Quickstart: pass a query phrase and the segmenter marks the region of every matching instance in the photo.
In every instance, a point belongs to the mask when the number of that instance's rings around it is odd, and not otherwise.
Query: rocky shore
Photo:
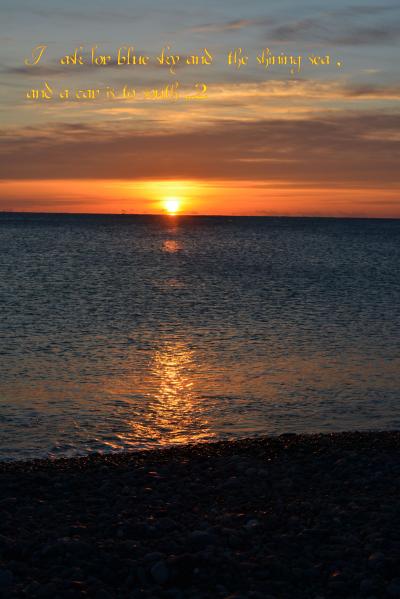
[[[326,435],[289,435],[175,447],[164,450],[28,462],[0,463],[0,596],[37,598],[198,599],[208,598],[255,599],[400,598],[400,432],[346,433]]]

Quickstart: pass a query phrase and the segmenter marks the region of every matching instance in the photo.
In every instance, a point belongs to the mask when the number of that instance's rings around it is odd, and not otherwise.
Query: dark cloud
[[[390,11],[394,11],[399,10],[399,5],[395,4],[390,5],[372,6],[351,6],[339,9],[332,10],[327,13],[333,16],[373,16],[386,13]]]
[[[322,26],[319,20],[314,18],[309,18],[301,20],[295,21],[284,25],[280,25],[268,32],[268,37],[275,41],[289,41],[298,40],[301,35],[321,30]]]
[[[334,45],[348,45],[377,44],[394,41],[400,39],[400,30],[399,23],[394,23],[394,15],[385,16],[389,13],[400,10],[400,6],[392,4],[379,6],[352,6],[326,11],[322,11],[312,16],[286,23],[276,23],[276,20],[263,16],[251,19],[246,18],[222,22],[207,23],[190,28],[191,32],[208,33],[218,33],[229,32],[256,27],[265,28],[268,39],[278,42],[299,42],[303,41],[323,43]],[[371,24],[367,17],[382,17],[383,21],[378,24]],[[365,24],[359,24],[362,18]]]
[[[62,68],[62,66],[43,66],[39,65],[35,67],[22,66],[16,67],[10,66],[0,65],[0,74],[27,77],[34,76],[32,77],[40,76],[38,77],[57,76],[66,73],[65,68],[66,67]]]
[[[380,25],[382,26],[361,27],[350,30],[341,34],[335,35],[330,38],[330,43],[337,45],[373,45],[388,44],[400,40],[400,29],[398,25]]]
[[[390,23],[370,26],[356,26],[354,27],[343,25],[339,28],[323,20],[310,18],[273,28],[267,34],[268,39],[275,42],[316,42],[328,45],[371,45],[386,44],[400,40],[400,29],[398,25]]]
[[[213,33],[234,32],[239,30],[257,26],[257,27],[269,25],[273,24],[273,20],[269,18],[263,18],[251,19],[240,19],[223,22],[207,23],[189,28],[189,31],[199,33]]]
[[[244,18],[230,21],[216,22],[207,23],[196,26],[190,28],[189,31],[203,33],[217,33],[234,31],[256,27],[262,27],[275,26],[274,32],[279,37],[285,37],[296,35],[301,32],[318,29],[324,30],[325,26],[323,22],[326,19],[338,19],[355,17],[356,18],[383,15],[391,11],[399,10],[399,5],[384,5],[380,6],[352,6],[318,13],[316,17],[310,17],[287,24],[276,24],[276,19],[269,18],[261,15],[257,18],[248,19]]]
[[[400,39],[400,26],[398,14],[392,14],[400,10],[400,6],[392,5],[384,5],[380,6],[353,6],[326,11],[322,11],[312,16],[272,27],[267,33],[269,39],[280,42],[315,42],[333,45],[362,45],[367,44],[372,45],[390,43]],[[374,17],[373,21],[368,17]]]
[[[39,131],[33,129],[10,133],[1,140],[0,149],[3,154],[0,166],[0,179],[103,178],[127,179],[156,178],[212,178],[258,180],[283,180],[318,185],[396,186],[400,184],[400,142],[399,137],[400,115],[392,114],[365,113],[335,115],[309,120],[267,120],[250,123],[228,122],[197,131],[182,133],[152,132],[117,129],[113,123],[103,129],[79,125],[63,125]]]
[[[382,86],[371,84],[353,84],[343,88],[343,95],[353,99],[373,98],[394,99],[400,99],[400,84],[390,85],[380,85]]]

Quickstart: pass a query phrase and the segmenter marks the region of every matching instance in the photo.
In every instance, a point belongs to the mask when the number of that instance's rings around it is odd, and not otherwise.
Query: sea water
[[[19,459],[167,446],[172,444],[288,432],[323,432],[344,430],[395,429],[400,427],[400,220],[281,218],[259,218],[16,214],[4,213],[0,215],[0,459]]]

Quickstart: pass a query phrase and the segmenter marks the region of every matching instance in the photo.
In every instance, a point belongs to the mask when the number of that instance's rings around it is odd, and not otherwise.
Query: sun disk
[[[180,207],[181,201],[179,198],[175,197],[169,197],[164,200],[164,207],[166,211],[170,214],[175,214],[179,211]]]

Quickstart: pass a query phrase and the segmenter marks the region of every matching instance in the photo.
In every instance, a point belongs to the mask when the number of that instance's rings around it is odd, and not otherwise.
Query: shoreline
[[[400,525],[398,501],[400,494],[400,431],[373,431],[272,436],[174,446],[162,449],[0,463],[0,597],[64,597],[200,599],[206,598],[237,599],[316,599],[341,597],[374,599],[400,597]]]
[[[371,443],[375,446],[400,447],[400,430],[356,430],[314,433],[297,433],[289,432],[277,434],[247,436],[238,438],[182,443],[152,448],[119,450],[106,452],[93,451],[88,453],[69,456],[58,456],[0,460],[0,476],[3,472],[17,470],[22,472],[43,469],[59,469],[92,468],[99,467],[104,461],[114,466],[121,466],[125,462],[143,461],[143,458],[166,460],[179,458],[180,454],[188,454],[194,457],[207,456],[211,458],[222,452],[226,455],[238,452],[255,453],[299,448],[310,449],[317,444],[327,447],[334,445],[339,446],[344,449],[351,446],[361,448]]]

